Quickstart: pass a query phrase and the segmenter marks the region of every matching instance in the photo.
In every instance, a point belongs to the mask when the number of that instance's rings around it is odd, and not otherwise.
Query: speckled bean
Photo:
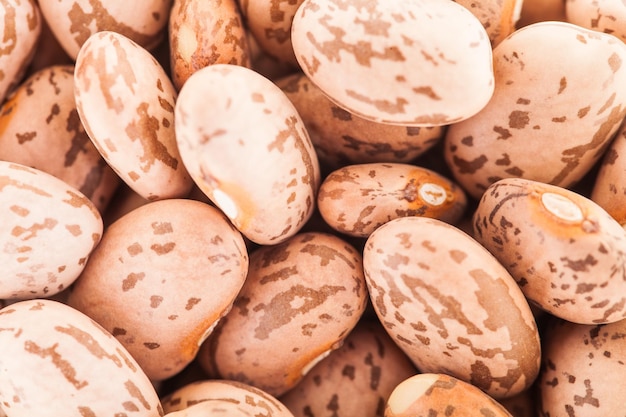
[[[47,67],[33,74],[27,79],[9,96],[0,109],[0,159],[26,165],[46,172],[64,181],[90,199],[102,213],[106,207],[121,180],[104,160],[87,135],[77,112],[74,94],[74,67],[70,65]]]
[[[103,223],[100,213],[89,199],[63,181],[42,171],[19,164],[4,161],[0,161],[0,210],[3,214],[0,224],[0,264],[4,270],[0,274],[0,298],[11,298],[22,299],[44,297],[59,293],[73,283],[85,267],[88,257],[100,241],[103,231]]]
[[[564,413],[569,416],[586,417],[618,416],[624,414],[623,399],[626,376],[626,347],[623,342],[626,337],[626,320],[604,325],[584,325],[553,319],[546,327],[544,334],[544,342],[545,348],[541,374],[537,386],[539,395],[538,410],[541,417],[556,416]]]
[[[572,191],[556,186],[518,178],[511,178],[497,181],[485,192],[474,214],[473,222],[476,239],[496,257],[514,278],[528,299],[551,314],[576,323],[595,324],[614,322],[626,318],[626,232],[606,211],[589,199]]]
[[[439,220],[420,217],[403,217],[388,222],[372,233],[366,243],[363,254],[364,270],[371,300],[378,317],[390,335],[422,372],[444,373],[476,386],[495,398],[513,396],[531,386],[538,374],[541,354],[538,329],[527,301],[509,273],[489,252],[476,241],[455,227]]]
[[[37,2],[33,0],[0,0],[0,18],[2,22],[2,29],[3,35],[0,50],[0,102],[4,101],[6,97],[20,82],[34,56],[42,26],[41,15]]]
[[[477,415],[493,417],[511,417],[507,410],[490,397],[476,387],[448,375],[427,373],[414,376],[400,383],[391,394],[384,413],[384,417],[440,416],[438,415],[453,416]]]
[[[201,344],[210,333],[219,319],[228,312],[245,279],[248,267],[248,255],[242,236],[216,208],[198,201],[178,199],[168,199],[142,205],[122,217],[106,229],[102,239],[70,293],[68,304],[93,318],[116,337],[134,357],[148,376],[155,381],[162,380],[178,373],[193,360]]]
[[[77,417],[113,415],[131,415],[139,417],[161,417],[163,413],[159,398],[152,384],[137,363],[115,338],[87,316],[64,304],[49,300],[29,300],[15,303],[0,310],[0,345],[2,349],[0,356],[0,403],[10,417],[56,417],[60,416]]]
[[[374,417],[381,416],[391,392],[398,384],[418,373],[408,358],[398,347],[386,333],[382,326],[376,321],[361,320],[346,339],[343,345],[317,364],[296,387],[279,398],[282,403],[292,411],[295,417],[321,416],[351,416]]]
[[[169,43],[171,75],[175,87],[179,90],[191,74],[206,66],[221,63],[250,66],[250,61],[248,41],[236,0],[214,0],[206,1],[184,0],[174,0],[169,19]]]
[[[409,164],[387,163],[371,163],[369,164],[348,165],[327,175],[321,185],[318,194],[317,206],[326,223],[339,232],[358,237],[367,237],[384,223],[399,217],[418,216],[435,218],[451,223],[458,221],[464,213],[467,203],[464,191],[453,182],[431,170]]]
[[[271,395],[255,387],[236,381],[211,379],[209,380],[201,380],[185,385],[162,399],[163,409],[167,413],[183,410],[201,402],[213,402],[221,400],[230,402],[246,409],[252,415],[261,415],[265,417],[293,417],[293,415],[283,403]]]
[[[524,2],[520,0],[454,0],[465,7],[476,16],[483,25],[488,33],[492,46],[494,47],[516,30],[516,25],[520,17],[522,7]]]
[[[466,8],[452,1],[426,0],[403,1],[369,0],[304,0],[292,22],[292,42],[296,57],[303,71],[331,99],[350,112],[374,121],[409,126],[432,126],[449,124],[470,117],[485,106],[493,93],[494,83],[491,46],[488,35],[479,20]]]
[[[333,169],[352,163],[389,162],[406,163],[420,156],[437,144],[443,136],[443,128],[439,126],[420,127],[383,124],[362,118],[347,111],[333,102],[303,73],[296,73],[276,80],[276,84],[283,90],[294,105],[302,118],[321,163]]]
[[[234,303],[233,309],[222,319],[199,353],[199,359],[206,370],[222,378],[236,380],[255,386],[275,396],[279,396],[295,386],[318,361],[340,346],[359,320],[366,306],[367,292],[363,275],[361,255],[342,239],[328,234],[310,232],[297,234],[281,244],[262,247],[251,253],[249,272],[243,287]]]
[[[183,197],[189,193],[193,183],[182,162],[178,150],[174,125],[174,110],[176,93],[171,81],[161,66],[149,52],[128,38],[115,32],[103,31],[92,35],[82,46],[77,57],[75,71],[75,96],[78,113],[87,133],[103,157],[124,181],[139,194],[150,200]]]
[[[624,227],[626,224],[626,124],[623,124],[619,131],[604,155],[599,167],[598,172],[593,182],[590,198],[604,209],[619,223]]]
[[[565,17],[567,21],[576,25],[600,32],[611,34],[626,42],[626,3],[621,0],[565,0]]]
[[[278,61],[297,68],[298,64],[294,54],[291,38],[291,32],[293,17],[304,0],[255,1],[257,0],[237,0],[239,5],[247,27],[254,38],[263,51],[270,56]]]
[[[447,162],[456,180],[477,200],[489,185],[503,178],[520,177],[569,188],[582,178],[600,158],[626,115],[626,45],[616,37],[562,22],[540,22],[518,30],[494,48],[495,93],[487,105],[471,118],[451,125],[446,132],[444,154]]]
[[[183,160],[198,187],[220,208],[246,237],[258,244],[277,244],[296,234],[313,213],[317,191],[320,181],[320,167],[311,141],[300,117],[292,104],[282,91],[268,79],[248,68],[226,64],[215,64],[197,71],[190,77],[181,90],[176,106],[176,136]]]
[[[66,52],[72,59],[76,60],[79,50],[89,37],[95,33],[103,31],[112,31],[130,39],[147,49],[152,49],[164,39],[172,0],[71,0],[67,1],[47,0],[38,0],[38,4],[53,33]]]

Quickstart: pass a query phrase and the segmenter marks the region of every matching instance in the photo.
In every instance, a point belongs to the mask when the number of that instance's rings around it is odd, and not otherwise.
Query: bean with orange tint
[[[169,19],[169,46],[171,73],[172,80],[175,86],[179,90],[190,75],[199,69],[217,63],[232,64],[246,66],[250,66],[249,46],[245,30],[236,0],[217,0],[205,1],[183,0],[174,0]]]
[[[281,244],[262,247],[251,253],[249,273],[231,311],[226,315],[203,345],[198,358],[204,369],[220,378],[240,381],[254,386],[274,396],[279,396],[295,386],[321,358],[340,346],[359,320],[367,304],[367,292],[363,275],[361,255],[350,245],[336,236],[316,232],[298,233]]]
[[[511,275],[483,246],[459,229],[440,220],[421,217],[405,217],[392,220],[376,229],[367,240],[363,255],[364,269],[370,297],[377,315],[387,331],[421,372],[444,373],[474,385],[495,398],[504,398],[516,395],[533,385],[539,370],[541,352],[538,328],[527,301]]]
[[[198,187],[219,207],[245,236],[256,243],[264,245],[277,244],[296,234],[311,216],[315,206],[315,199],[320,181],[320,169],[318,159],[305,127],[296,109],[282,91],[267,78],[252,70],[238,65],[215,64],[197,71],[187,80],[180,92],[176,105],[176,138],[184,163]]]
[[[337,231],[356,237],[366,237],[383,224],[398,217],[418,216],[436,218],[451,223],[458,221],[464,213],[467,203],[464,191],[453,182],[433,171],[409,164],[371,163],[372,164],[349,165],[330,173],[323,182],[318,193],[318,208],[325,221]]]
[[[104,160],[85,131],[77,112],[74,94],[74,67],[70,65],[46,67],[33,74],[14,91],[0,109],[0,160],[15,162],[41,170],[55,176],[78,190],[92,201],[101,212],[106,208],[120,181],[119,177]]]
[[[465,7],[481,21],[489,36],[492,46],[495,46],[516,30],[516,25],[520,17],[522,7],[524,2],[521,0],[454,0]]]
[[[144,204],[124,215],[106,229],[103,238],[69,295],[68,304],[93,318],[116,337],[133,356],[151,379],[158,382],[179,372],[194,359],[200,345],[210,333],[219,319],[227,313],[243,284],[248,269],[248,255],[242,236],[227,220],[219,210],[202,202],[179,199],[169,199]]]
[[[293,18],[298,9],[304,0],[271,1],[237,0],[239,5],[247,27],[256,42],[263,51],[278,62],[288,65],[294,69],[298,67],[291,40],[291,30]]]
[[[476,387],[448,375],[428,373],[414,376],[400,383],[393,391],[385,408],[384,415],[386,417],[440,416],[438,415],[453,416],[457,415],[462,416],[477,415],[493,417],[511,417],[506,409]]]
[[[519,178],[509,178],[494,183],[483,195],[473,217],[474,234],[477,240],[494,255],[511,274],[529,300],[553,315],[573,322],[585,324],[600,324],[618,321],[626,318],[626,230],[603,209],[591,200],[570,190],[557,186]]]

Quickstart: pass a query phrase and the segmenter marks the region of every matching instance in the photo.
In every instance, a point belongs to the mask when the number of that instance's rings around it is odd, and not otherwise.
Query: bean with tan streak
[[[244,407],[253,415],[261,415],[265,417],[293,417],[293,415],[283,403],[271,395],[250,385],[230,380],[205,380],[190,383],[176,390],[162,399],[163,409],[167,413],[183,410],[202,402],[214,402],[219,399]]]
[[[588,29],[611,34],[626,42],[626,3],[621,0],[565,0],[565,13],[566,21]]]
[[[387,400],[393,389],[401,382],[418,373],[408,358],[390,338],[380,324],[374,321],[361,320],[346,339],[343,345],[317,364],[296,387],[279,398],[293,413],[297,417],[315,416],[320,417],[374,417],[382,415]]]
[[[400,383],[393,391],[385,409],[384,416],[391,417],[436,416],[440,415],[451,416],[460,416],[479,415],[487,417],[511,417],[506,409],[476,387],[448,375],[427,373],[414,376]]]
[[[470,119],[450,125],[445,137],[444,157],[456,180],[471,196],[478,199],[488,186],[500,179],[518,177],[552,184],[567,188],[579,181],[601,157],[626,115],[626,45],[614,36],[593,31],[563,22],[540,22],[518,30],[494,48],[495,92],[488,105]]]
[[[95,322],[80,312],[62,303],[44,299],[22,301],[0,309],[0,344],[2,351],[0,366],[2,373],[0,380],[0,403],[9,417],[56,417],[60,416],[75,417],[114,415],[131,415],[139,417],[156,417],[164,415],[156,390],[137,363],[116,339]]]
[[[199,69],[213,64],[220,63],[239,65],[250,67],[250,61],[248,41],[236,0],[216,0],[206,1],[184,0],[175,0],[170,13],[168,36],[169,40],[170,61],[172,80],[176,88],[180,89],[189,76]]]
[[[599,417],[624,415],[624,382],[626,378],[626,347],[623,342],[626,337],[626,320],[604,325],[584,325],[553,319],[546,328],[544,334],[545,355],[542,361],[542,371],[537,385],[538,397],[538,416],[543,417],[565,415],[579,417]]]
[[[241,66],[225,64],[215,64],[198,71],[191,76],[181,90],[176,106],[176,135],[183,161],[198,186],[229,218],[240,231],[253,242],[264,245],[277,244],[296,234],[312,215],[320,179],[319,163],[306,129],[297,111],[282,91],[268,79],[252,70]]]
[[[87,197],[103,212],[120,182],[119,178],[104,160],[87,135],[77,113],[74,95],[74,67],[69,65],[47,67],[33,74],[14,91],[0,109],[0,159],[26,165],[46,172],[64,181]]]
[[[459,229],[439,220],[420,217],[406,217],[393,220],[383,225],[371,234],[366,243],[363,254],[364,269],[370,297],[377,315],[387,331],[421,372],[445,373],[477,386],[495,399],[513,396],[530,387],[538,374],[541,354],[538,330],[532,312],[523,294],[509,273],[483,246]]]
[[[383,224],[398,217],[417,216],[436,218],[451,223],[458,221],[464,213],[467,203],[464,191],[451,181],[433,171],[417,166],[406,164],[374,163],[368,164],[349,165],[330,173],[321,184],[318,195],[318,208],[325,221],[333,228],[339,232],[358,237],[366,237]]]
[[[604,209],[619,223],[624,227],[626,224],[626,124],[622,124],[622,126],[606,151],[600,164],[591,189],[590,198]]]
[[[443,136],[442,126],[423,127],[392,125],[379,123],[359,117],[345,110],[334,103],[302,72],[276,79],[276,84],[285,92],[298,111],[304,122],[321,163],[334,170],[348,164],[379,162],[387,162],[406,163],[422,155],[440,141]]]
[[[297,234],[281,244],[262,247],[251,253],[249,273],[232,309],[222,320],[204,344],[198,356],[201,365],[211,375],[252,385],[274,396],[279,396],[295,386],[319,360],[341,345],[360,318],[367,304],[367,291],[363,275],[361,255],[344,240],[329,234],[312,232]]]
[[[139,194],[149,200],[184,197],[189,193],[193,183],[181,159],[177,146],[174,122],[176,92],[172,83],[161,66],[149,52],[128,38],[114,32],[104,31],[95,34],[83,44],[77,58],[75,70],[75,96],[78,113],[88,135],[103,157],[124,181]]]
[[[103,222],[100,214],[92,202],[77,190],[58,178],[39,170],[15,163],[0,161],[0,211],[4,214],[0,223],[0,264],[3,270],[0,276],[0,298],[26,299],[51,296],[63,290],[73,283],[85,267],[88,257],[99,242],[103,231]]]
[[[603,209],[588,198],[564,188],[525,179],[511,178],[496,182],[485,193],[479,203],[473,218],[475,238],[496,257],[514,278],[527,298],[547,312],[569,321],[586,324],[599,324],[617,321],[626,317],[626,231]]]
[[[294,53],[291,39],[292,23],[294,17],[303,0],[237,0],[239,5],[247,27],[255,39],[258,44],[264,52],[278,61],[294,68],[298,68],[298,63]]]
[[[72,59],[76,60],[79,50],[89,37],[98,32],[107,31],[115,32],[132,40],[146,49],[153,49],[165,39],[169,13],[173,0],[71,0],[67,1],[49,0],[37,0],[42,14],[48,23],[52,32],[66,52]]]
[[[0,103],[4,101],[7,95],[18,85],[34,57],[42,27],[41,15],[36,0],[0,0],[0,19],[3,23],[2,28],[3,37],[0,46]]]
[[[106,229],[102,239],[69,295],[68,304],[91,317],[115,336],[135,358],[149,378],[158,382],[179,372],[194,359],[201,344],[210,333],[219,319],[227,313],[244,282],[248,267],[248,255],[242,236],[216,208],[194,200],[168,199],[143,205],[125,215]]]
[[[292,42],[296,57],[303,71],[323,92],[344,109],[361,117],[383,123],[411,126],[432,126],[445,125],[468,118],[484,107],[493,93],[494,85],[492,62],[492,50],[488,35],[481,23],[468,9],[452,1],[422,0],[403,2],[380,0],[305,0],[299,8],[292,22]]]

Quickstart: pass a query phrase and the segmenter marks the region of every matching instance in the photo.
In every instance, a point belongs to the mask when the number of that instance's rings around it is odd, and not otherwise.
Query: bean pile
[[[0,417],[130,416],[416,417],[420,416],[559,417],[623,416],[626,391],[626,75],[626,3],[618,0],[139,0],[0,0],[3,34],[0,53]]]

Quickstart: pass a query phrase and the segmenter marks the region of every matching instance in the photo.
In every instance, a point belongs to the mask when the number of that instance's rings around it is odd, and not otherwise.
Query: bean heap
[[[381,417],[447,416],[550,417],[623,416],[626,387],[626,42],[626,3],[618,0],[205,0],[67,0],[0,0],[4,33],[0,59],[0,417],[172,416]]]

